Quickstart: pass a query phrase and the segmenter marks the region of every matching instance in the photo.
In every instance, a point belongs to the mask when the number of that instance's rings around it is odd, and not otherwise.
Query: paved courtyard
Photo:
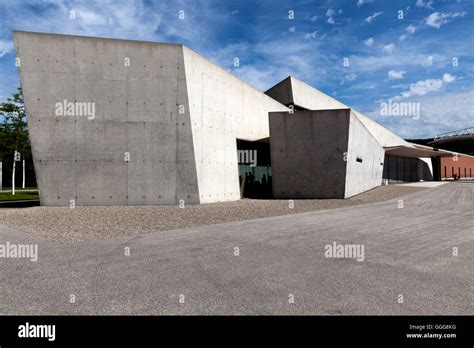
[[[157,232],[75,243],[57,242],[4,226],[0,227],[0,244],[38,244],[38,262],[33,262],[28,259],[0,258],[0,314],[217,314],[278,314],[354,315],[379,314],[461,315],[473,313],[474,263],[474,183],[450,183],[442,186],[423,190],[387,201],[327,210]],[[334,244],[356,244],[364,247],[363,262],[352,258],[330,258],[325,256],[326,246]],[[453,256],[453,248],[457,248],[458,256]]]

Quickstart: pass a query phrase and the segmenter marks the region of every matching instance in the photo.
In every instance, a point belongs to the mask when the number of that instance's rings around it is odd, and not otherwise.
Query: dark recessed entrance
[[[249,141],[237,139],[237,149],[239,176],[239,180],[241,191],[241,196],[248,198],[272,198],[272,181],[269,138],[265,138],[257,141]]]

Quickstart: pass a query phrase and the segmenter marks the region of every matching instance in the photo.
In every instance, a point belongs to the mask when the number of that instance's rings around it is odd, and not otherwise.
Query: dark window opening
[[[237,155],[239,175],[239,181],[241,193],[241,197],[252,198],[272,198],[272,177],[270,153],[270,147],[269,138],[265,138],[257,141],[249,141],[237,139]]]

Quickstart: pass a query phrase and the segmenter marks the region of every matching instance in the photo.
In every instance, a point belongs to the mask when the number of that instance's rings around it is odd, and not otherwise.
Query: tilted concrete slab
[[[296,107],[311,110],[349,109],[350,107],[322,92],[310,85],[291,76],[290,76],[265,92],[267,94],[273,98],[286,105],[293,105]],[[387,146],[408,145],[408,143],[384,127],[357,111],[352,109],[354,114],[362,123],[377,141],[383,146]]]
[[[189,103],[193,136],[198,181],[201,203],[235,200],[240,199],[240,192],[237,157],[236,138],[253,141],[269,137],[268,112],[289,110],[285,106],[242,81],[211,62],[187,47],[183,47],[186,70],[186,82],[188,87]]]
[[[297,79],[292,76],[288,76],[287,78],[265,92],[265,93],[281,103],[287,105],[291,105],[310,110],[348,109],[349,107],[309,85]]]
[[[344,198],[348,198],[381,185],[382,181],[384,161],[384,149],[352,109],[350,115],[349,135],[348,142],[346,174]]]

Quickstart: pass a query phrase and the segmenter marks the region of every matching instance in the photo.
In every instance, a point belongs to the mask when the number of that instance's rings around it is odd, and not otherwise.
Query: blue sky
[[[323,0],[317,1],[263,0],[259,1],[193,0],[186,1],[60,0],[0,0],[0,101],[5,100],[19,85],[18,73],[14,63],[15,53],[13,48],[11,29],[179,43],[185,44],[262,91],[267,89],[289,75],[295,76],[372,118],[405,138],[428,137],[447,131],[474,126],[474,93],[473,89],[474,47],[474,0]],[[401,102],[418,102],[421,108],[421,118],[380,116],[380,103],[389,99]],[[235,57],[239,58],[240,66],[234,67]],[[349,66],[343,66],[344,58],[348,58]],[[70,18],[70,11],[74,11],[75,19]],[[179,17],[180,11],[184,11],[184,19]],[[294,19],[290,18],[290,11],[294,11]],[[457,59],[457,66],[452,62]]]

